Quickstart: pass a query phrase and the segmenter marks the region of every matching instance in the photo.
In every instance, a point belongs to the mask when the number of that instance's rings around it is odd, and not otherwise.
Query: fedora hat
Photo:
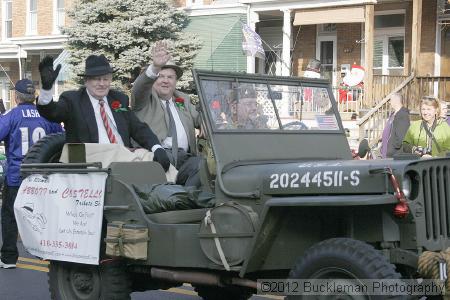
[[[178,66],[176,65],[174,61],[168,61],[165,65],[160,68],[163,69],[169,69],[169,68],[174,70],[177,76],[177,79],[181,78],[183,74],[183,70]]]
[[[107,74],[115,72],[115,70],[111,67],[109,62],[106,57],[102,54],[100,55],[91,55],[86,58],[85,65],[85,72],[82,74],[78,74],[78,76],[98,76]]]

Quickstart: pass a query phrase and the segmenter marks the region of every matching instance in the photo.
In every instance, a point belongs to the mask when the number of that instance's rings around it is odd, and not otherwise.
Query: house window
[[[10,84],[9,79],[4,77],[0,77],[0,98],[2,98],[6,109],[7,110],[11,109],[10,92]]]
[[[402,70],[404,66],[404,36],[395,36],[383,35],[376,37],[374,42],[373,63],[373,67],[375,70],[375,74],[392,75],[398,75],[402,74]]]
[[[65,20],[65,0],[54,0],[54,9],[55,7],[54,14],[54,31],[55,33],[59,33],[60,31],[60,27],[64,26]]]
[[[376,15],[374,19],[374,25],[375,29],[393,27],[404,27],[405,19],[405,15],[403,14],[390,14],[386,15]]]
[[[381,40],[375,40],[374,42],[374,46],[373,59],[374,57],[373,63],[373,67],[376,68],[382,68],[383,64],[383,41]]]
[[[404,37],[389,37],[388,40],[388,67],[391,68],[397,68],[404,67]]]
[[[318,28],[318,34],[332,34],[336,33],[336,24],[334,23],[328,23],[326,24],[319,24],[317,30]]]
[[[402,75],[404,66],[405,36],[405,31],[404,27],[405,21],[405,13],[396,11],[392,12],[385,12],[381,11],[378,15],[375,16],[375,30],[373,58],[373,62],[374,74],[391,75]]]
[[[25,71],[24,78],[31,80],[32,80],[32,59],[31,57],[25,61]]]
[[[8,39],[12,37],[12,0],[5,0],[4,3],[4,30],[3,35],[4,39]]]
[[[29,15],[28,22],[29,20],[28,27],[28,33],[31,34],[36,34],[37,32],[37,0],[29,0]]]

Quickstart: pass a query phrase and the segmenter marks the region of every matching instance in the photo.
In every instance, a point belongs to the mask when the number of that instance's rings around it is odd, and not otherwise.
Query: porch
[[[443,20],[448,20],[450,25],[450,3],[446,0],[413,0],[409,1],[393,0],[361,0],[335,1],[332,7],[325,1],[318,0],[314,3],[303,1],[282,2],[267,0],[242,0],[251,5],[248,22],[261,36],[266,53],[266,61],[248,58],[246,71],[278,75],[302,76],[310,59],[319,59],[322,64],[321,77],[330,81],[343,120],[353,120],[357,115],[359,130],[359,138],[367,137],[372,141],[378,140],[390,111],[390,95],[394,92],[399,92],[404,96],[405,104],[413,114],[418,114],[418,105],[422,95],[435,95],[441,100],[450,101],[450,67],[450,30],[443,25]],[[363,66],[365,73],[363,84],[358,86],[347,86],[342,83],[344,74],[348,74],[353,65]],[[314,105],[302,109],[313,110]]]
[[[378,75],[373,75],[372,88],[368,98],[364,93],[364,87],[347,88],[340,86],[333,86],[332,91],[338,105],[339,111],[346,120],[346,113],[357,114],[358,117],[363,117],[376,107],[380,105],[387,96],[398,89],[398,92],[402,94],[405,100],[405,106],[410,110],[412,114],[419,114],[419,109],[418,105],[422,96],[434,96],[443,101],[450,102],[450,76],[414,76],[411,80],[407,80],[412,76],[400,76]],[[315,106],[305,107],[306,110],[313,111]],[[406,80],[408,82],[403,84]]]

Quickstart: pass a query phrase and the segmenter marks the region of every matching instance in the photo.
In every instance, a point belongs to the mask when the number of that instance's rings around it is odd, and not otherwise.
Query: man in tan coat
[[[195,128],[200,128],[199,115],[195,107],[190,101],[189,96],[176,90],[176,85],[177,81],[183,74],[182,69],[170,61],[171,55],[167,45],[165,41],[158,41],[153,48],[152,53],[153,62],[141,73],[134,83],[132,90],[131,101],[131,106],[137,117],[148,125],[157,136],[168,155],[172,163],[179,171],[177,183],[186,183],[186,185],[197,185],[197,183],[190,182],[191,177],[197,172],[199,159],[194,155],[197,153],[196,146]]]

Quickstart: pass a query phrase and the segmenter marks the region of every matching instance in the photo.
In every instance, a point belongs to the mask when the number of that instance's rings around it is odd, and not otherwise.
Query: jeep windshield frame
[[[331,100],[331,93],[327,86],[322,85],[317,82],[309,82],[306,86],[302,81],[286,80],[280,80],[280,78],[241,78],[219,77],[200,78],[200,91],[205,102],[206,112],[213,131],[218,132],[269,132],[283,134],[287,131],[332,132],[343,130],[338,121],[339,115]]]
[[[205,133],[211,144],[218,167],[222,167],[231,163],[249,161],[316,159],[351,159],[350,150],[340,116],[329,84],[327,80],[293,77],[278,77],[254,74],[218,72],[199,70],[192,70],[199,98]],[[308,127],[311,122],[307,123],[307,114],[306,110],[298,114],[303,118],[287,130],[282,128],[286,121],[282,119],[285,113],[279,111],[281,106],[276,104],[280,97],[280,88],[287,90],[297,90],[302,91],[306,88],[315,89],[322,93],[326,92],[327,100],[326,106],[321,107],[320,115],[332,116],[332,120],[325,120],[323,124],[331,124],[332,129],[316,128],[306,129],[302,128],[303,124]],[[231,92],[232,98],[241,101],[245,98],[258,97],[257,103],[261,97],[273,108],[271,128],[248,128],[244,126],[239,128],[222,128],[217,125],[217,115],[213,110],[221,108],[226,101],[224,92]],[[225,91],[219,91],[220,86],[226,86]],[[212,90],[207,86],[217,87],[217,91]],[[220,82],[224,84],[218,85],[213,82]],[[256,106],[253,111],[259,111]],[[261,90],[264,85],[268,88]],[[297,121],[293,119],[287,123]],[[317,119],[313,114],[312,118]]]

